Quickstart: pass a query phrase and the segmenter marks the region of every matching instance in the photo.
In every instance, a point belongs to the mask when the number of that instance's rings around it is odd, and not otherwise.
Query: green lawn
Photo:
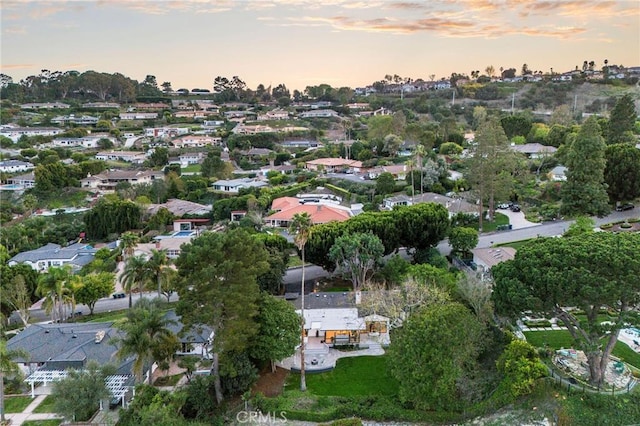
[[[335,369],[329,372],[306,375],[307,387],[312,394],[331,396],[379,395],[388,396],[396,395],[398,391],[398,383],[389,373],[387,364],[388,356],[362,356],[338,359]],[[291,374],[288,378],[287,388],[298,389],[300,383],[299,374]]]
[[[33,412],[36,413],[53,413],[55,412],[53,408],[54,404],[54,398],[52,395],[48,395],[34,410]]]
[[[32,420],[26,421],[21,424],[24,426],[58,426],[62,423],[62,419],[51,419],[47,420]]]
[[[485,219],[483,221],[483,232],[490,232],[495,231],[498,226],[503,225],[509,225],[509,220],[508,216],[498,212],[496,212],[494,217],[494,221],[491,222]],[[467,226],[473,228],[477,230],[479,227],[479,222],[475,221]]]
[[[193,164],[181,169],[181,172],[184,173],[200,173],[201,169],[201,165],[199,164]]]
[[[565,330],[553,330],[551,331],[536,331],[524,332],[527,341],[536,347],[543,347],[545,344],[554,349],[569,348],[573,346],[573,340],[569,332]],[[629,346],[622,342],[618,341],[615,346],[612,352],[614,356],[621,358],[626,362],[637,368],[640,368],[640,355],[631,349]]]
[[[34,400],[29,396],[7,396],[4,401],[5,405],[5,413],[20,413]]]
[[[526,240],[522,240],[494,245],[497,247],[511,247],[517,250],[518,250],[524,245],[534,239],[524,239]]]

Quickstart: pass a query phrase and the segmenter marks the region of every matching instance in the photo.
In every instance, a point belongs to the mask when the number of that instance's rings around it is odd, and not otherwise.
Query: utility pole
[[[514,113],[515,97],[515,91],[512,95],[511,110],[511,115],[515,114]]]
[[[574,105],[573,109],[574,115],[577,109],[577,93],[574,97]]]
[[[452,95],[452,101],[451,105],[454,106],[455,104],[455,92],[456,92],[454,88]]]

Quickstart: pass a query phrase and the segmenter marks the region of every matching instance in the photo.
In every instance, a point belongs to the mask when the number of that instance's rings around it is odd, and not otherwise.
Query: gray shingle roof
[[[27,360],[17,360],[22,362],[45,363],[44,368],[62,370],[69,367],[79,368],[86,365],[87,360],[95,360],[101,365],[112,363],[118,365],[118,374],[131,374],[131,359],[119,363],[115,356],[117,348],[111,339],[115,337],[122,336],[122,332],[113,327],[113,322],[99,323],[47,324],[33,324],[8,341],[7,346],[11,350],[20,348],[28,352],[31,357]],[[105,332],[104,338],[96,344],[96,335],[100,330]]]
[[[65,261],[80,266],[89,263],[93,258],[97,250],[89,245],[81,243],[75,243],[65,247],[52,243],[48,244],[35,250],[19,253],[8,261],[19,263],[28,262],[35,263],[42,260],[58,260]]]

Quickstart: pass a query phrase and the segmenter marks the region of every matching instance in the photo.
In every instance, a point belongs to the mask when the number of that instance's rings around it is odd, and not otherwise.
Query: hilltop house
[[[54,136],[64,132],[64,130],[59,128],[43,127],[14,127],[4,126],[0,131],[0,136],[4,136],[10,139],[15,143],[17,143],[21,136],[25,136],[29,137],[36,136]]]
[[[32,163],[16,160],[6,160],[4,161],[0,161],[0,172],[9,173],[23,172],[36,168]]]
[[[145,153],[141,152],[133,151],[107,151],[97,153],[95,157],[97,160],[108,161],[120,161],[129,162],[135,164],[141,164],[145,161],[146,157]]]
[[[222,179],[217,181],[212,184],[213,189],[217,191],[221,191],[226,193],[237,194],[241,188],[264,187],[268,186],[268,183],[264,181],[260,181],[248,178],[241,178],[237,179],[228,180]]]
[[[291,197],[281,197],[272,202],[271,210],[277,211],[263,219],[267,225],[273,227],[288,227],[295,214],[308,213],[313,224],[320,224],[335,221],[344,221],[350,218],[353,214],[350,209],[343,207],[336,203],[331,203],[330,200],[313,200],[313,201]]]
[[[113,191],[119,182],[126,182],[132,185],[147,184],[151,184],[154,179],[163,179],[165,175],[161,172],[148,170],[139,171],[133,170],[110,170],[92,176],[90,174],[85,178],[81,180],[81,188],[94,189],[105,191]]]
[[[50,242],[49,244],[34,250],[22,252],[11,258],[8,262],[9,267],[19,264],[26,264],[30,266],[35,270],[41,272],[46,272],[50,266],[59,267],[70,264],[74,269],[78,269],[92,261],[96,253],[96,249],[89,245],[84,243],[75,243],[65,247]]]

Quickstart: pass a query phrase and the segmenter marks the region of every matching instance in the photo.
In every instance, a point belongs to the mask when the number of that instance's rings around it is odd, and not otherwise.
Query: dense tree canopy
[[[391,360],[391,371],[400,384],[399,396],[403,402],[412,404],[416,408],[426,410],[460,410],[465,404],[459,384],[476,369],[476,361],[483,333],[483,327],[466,307],[458,303],[446,303],[431,306],[421,309],[411,315],[399,330],[389,349]]]
[[[612,111],[611,112],[607,128],[607,143],[610,144],[624,143],[634,140],[633,133],[637,115],[633,98],[629,94],[625,94],[617,101]]]
[[[596,385],[602,384],[604,368],[617,339],[618,333],[625,323],[637,322],[637,312],[633,311],[640,301],[640,234],[599,232],[582,234],[571,238],[540,238],[530,242],[518,250],[514,260],[501,263],[491,268],[495,280],[493,299],[497,313],[516,318],[524,311],[528,310],[556,317],[562,321],[576,341],[579,348],[585,351],[589,363],[591,382]],[[598,314],[602,308],[615,318],[608,324],[599,323]],[[579,307],[586,315],[586,321],[579,321],[567,307]]]
[[[600,128],[595,117],[589,117],[582,126],[575,141],[571,145],[567,157],[566,165],[568,169],[567,174],[567,180],[563,185],[561,194],[562,198],[561,211],[565,214],[576,214],[605,216],[610,210],[608,203],[607,187],[604,177],[606,163],[605,156],[605,144],[600,132]]]
[[[137,229],[140,227],[141,215],[141,208],[136,204],[127,200],[110,200],[103,197],[92,209],[85,214],[84,219],[86,226],[87,237],[91,239],[103,239],[112,234],[119,234],[132,229]]]
[[[186,327],[196,327],[206,325],[213,329],[216,337],[214,344],[214,361],[211,374],[219,378],[218,359],[219,354],[227,351],[240,352],[246,349],[257,332],[255,318],[258,314],[259,287],[256,278],[265,272],[269,266],[267,262],[268,253],[263,243],[254,238],[243,229],[238,228],[225,233],[206,233],[192,240],[190,244],[183,246],[180,256],[176,261],[180,277],[177,288],[180,299],[177,311]],[[223,397],[219,381],[216,385],[216,398],[219,404]]]
[[[616,144],[607,146],[605,151],[606,165],[604,172],[604,179],[607,185],[607,191],[612,201],[621,201],[632,200],[640,196],[640,150],[633,145],[629,144]]]
[[[358,291],[367,282],[374,270],[378,265],[384,252],[384,247],[379,238],[371,233],[357,233],[340,236],[336,239],[334,244],[329,251],[329,258],[336,262],[337,268],[343,272],[352,282],[354,291]]]
[[[371,232],[381,240],[385,248],[385,254],[389,254],[401,247],[418,250],[427,249],[434,246],[446,237],[449,227],[449,219],[448,212],[444,206],[433,203],[421,203],[411,206],[404,206],[396,208],[392,211],[362,213],[344,222],[333,222],[326,224],[314,226],[306,248],[307,260],[328,270],[334,270],[336,264],[328,256],[329,251],[339,236],[362,232]]]

